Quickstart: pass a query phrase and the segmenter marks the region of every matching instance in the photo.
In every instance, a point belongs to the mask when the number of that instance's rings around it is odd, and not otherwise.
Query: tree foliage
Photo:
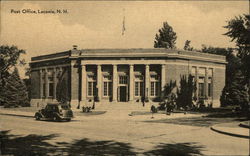
[[[172,27],[166,22],[165,23],[164,21],[163,26],[160,30],[159,28],[159,34],[156,34],[155,38],[154,45],[155,48],[159,48],[174,49],[175,47],[177,36]]]
[[[59,74],[59,80],[57,84],[56,91],[56,98],[58,102],[64,103],[68,103],[70,100],[70,92],[68,76],[66,73],[67,73],[67,70],[64,70],[63,72]]]
[[[187,75],[182,75],[180,81],[180,85],[178,89],[177,87],[177,97],[176,102],[177,108],[185,108],[183,109],[191,108],[193,105],[192,100],[193,102],[193,96],[196,90],[196,84],[193,79],[193,76],[191,75],[185,76]]]
[[[6,107],[26,106],[29,106],[29,101],[27,89],[24,83],[20,78],[17,68],[15,68],[8,78],[5,78],[5,85],[0,90],[0,95],[1,105],[3,105]]]
[[[9,76],[9,70],[17,65],[24,65],[25,63],[25,61],[24,60],[20,60],[20,57],[21,55],[27,53],[23,50],[19,50],[16,46],[7,46],[1,45],[0,48],[0,81],[4,80]],[[6,83],[4,81],[0,83],[2,86]]]
[[[239,70],[234,74],[234,78],[233,81],[231,81],[230,85],[226,86],[223,90],[223,91],[220,101],[221,99],[221,104],[222,106],[233,105],[239,105],[244,109],[242,110],[247,110],[249,101],[249,97],[246,84],[244,82],[244,77],[240,70]]]
[[[176,93],[175,95],[174,90],[176,87],[176,81],[172,81],[172,79],[170,82],[165,85],[162,92],[161,93],[161,100],[160,100],[161,102],[159,108],[160,110],[164,110],[167,106],[168,103],[174,103],[176,99]]]
[[[229,21],[228,20],[228,25],[223,28],[229,29],[228,30],[228,32],[224,34],[231,38],[231,41],[235,41],[238,49],[238,55],[241,60],[242,64],[241,68],[243,73],[244,76],[245,74],[245,79],[250,81],[250,39],[250,16],[249,14],[247,15],[239,16],[234,18]]]
[[[192,48],[190,44],[192,42],[190,40],[186,40],[185,43],[183,50],[184,49],[185,50],[192,51],[193,50],[193,46]]]

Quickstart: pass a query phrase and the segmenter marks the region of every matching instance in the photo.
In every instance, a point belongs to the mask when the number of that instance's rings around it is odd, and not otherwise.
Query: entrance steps
[[[145,103],[144,107],[143,104],[144,103],[138,102],[101,102],[99,103],[95,103],[95,110],[121,110],[138,111],[150,111],[150,108],[152,104],[156,104],[154,103]]]

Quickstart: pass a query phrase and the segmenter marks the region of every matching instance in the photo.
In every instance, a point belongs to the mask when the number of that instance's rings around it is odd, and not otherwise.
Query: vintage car
[[[70,108],[69,105],[60,103],[48,103],[45,108],[42,109],[35,113],[35,119],[38,120],[44,119],[45,120],[51,120],[58,121],[63,120],[70,121],[73,116],[73,112]]]

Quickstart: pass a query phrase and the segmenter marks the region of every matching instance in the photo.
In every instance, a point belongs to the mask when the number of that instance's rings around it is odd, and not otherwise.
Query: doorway
[[[121,86],[119,87],[119,91],[120,99],[119,97],[120,101],[121,102],[126,102],[127,100],[127,87],[125,86]]]

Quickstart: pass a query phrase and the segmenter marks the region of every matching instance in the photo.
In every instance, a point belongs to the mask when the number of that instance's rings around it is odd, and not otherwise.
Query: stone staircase
[[[103,110],[107,111],[114,110],[119,110],[136,111],[150,111],[150,108],[153,103],[145,103],[145,107],[141,102],[102,102],[98,103],[95,103],[95,110],[99,110],[97,111]]]

